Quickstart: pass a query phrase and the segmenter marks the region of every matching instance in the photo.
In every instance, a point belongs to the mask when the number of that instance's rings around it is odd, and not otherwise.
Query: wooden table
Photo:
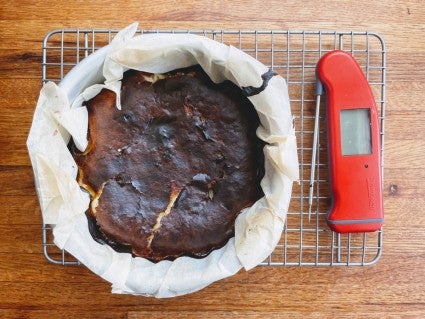
[[[0,82],[1,86],[0,139],[0,318],[89,318],[142,318],[153,315],[160,318],[228,317],[263,318],[286,317],[341,318],[421,318],[425,317],[425,196],[424,143],[425,57],[425,7],[421,1],[321,1],[320,5],[315,1],[233,1],[103,1],[99,5],[87,1],[18,1],[2,0],[0,4]],[[217,282],[197,293],[168,300],[110,294],[110,285],[82,266],[62,267],[47,262],[41,251],[40,211],[35,193],[31,168],[25,144],[41,84],[41,42],[48,31],[61,28],[121,28],[134,21],[139,21],[145,29],[173,29],[346,30],[378,32],[385,39],[387,46],[387,102],[384,200],[385,206],[384,251],[377,265],[364,267],[260,267],[248,272],[242,271],[230,278]]]

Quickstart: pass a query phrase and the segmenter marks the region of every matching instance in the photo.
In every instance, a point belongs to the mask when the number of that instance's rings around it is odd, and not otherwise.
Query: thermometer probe
[[[316,71],[318,79],[315,127],[314,131],[309,203],[309,217],[311,211],[314,177],[314,171],[318,140],[318,106],[324,88],[327,100],[327,121],[329,164],[332,198],[332,205],[327,214],[327,221],[330,228],[338,233],[359,232],[369,232],[379,230],[383,223],[382,174],[380,144],[380,134],[377,110],[373,94],[365,76],[356,60],[349,54],[340,50],[335,50],[324,55],[318,63]]]

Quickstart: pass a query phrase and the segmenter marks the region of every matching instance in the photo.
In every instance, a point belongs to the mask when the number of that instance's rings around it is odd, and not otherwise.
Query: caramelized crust
[[[81,154],[73,149],[73,154],[79,167],[79,182],[91,195],[92,199],[88,216],[93,237],[100,242],[108,244],[118,251],[125,251],[156,261],[184,256],[204,257],[214,249],[222,247],[234,234],[234,222],[241,209],[251,205],[263,195],[260,186],[264,164],[261,141],[254,135],[259,122],[257,114],[249,101],[236,86],[229,82],[214,85],[200,67],[194,67],[165,75],[152,83],[152,75],[128,70],[123,78],[121,95],[122,111],[116,109],[114,93],[104,90],[87,103],[89,114],[89,150]]]

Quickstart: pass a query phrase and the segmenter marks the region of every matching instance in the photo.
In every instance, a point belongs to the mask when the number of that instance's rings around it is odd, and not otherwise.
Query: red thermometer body
[[[333,195],[331,208],[327,215],[327,221],[331,229],[339,233],[356,232],[369,232],[379,230],[383,224],[382,172],[381,167],[380,135],[377,109],[372,91],[365,76],[356,60],[349,54],[343,51],[336,50],[325,54],[320,60],[317,66],[317,75],[326,92],[327,102],[327,118],[329,162],[331,185]]]

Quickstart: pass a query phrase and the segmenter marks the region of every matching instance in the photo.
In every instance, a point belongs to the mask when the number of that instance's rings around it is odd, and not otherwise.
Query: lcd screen
[[[355,155],[370,154],[372,153],[371,132],[370,109],[366,108],[360,108],[358,109],[341,110],[340,116],[341,126],[342,155]]]

